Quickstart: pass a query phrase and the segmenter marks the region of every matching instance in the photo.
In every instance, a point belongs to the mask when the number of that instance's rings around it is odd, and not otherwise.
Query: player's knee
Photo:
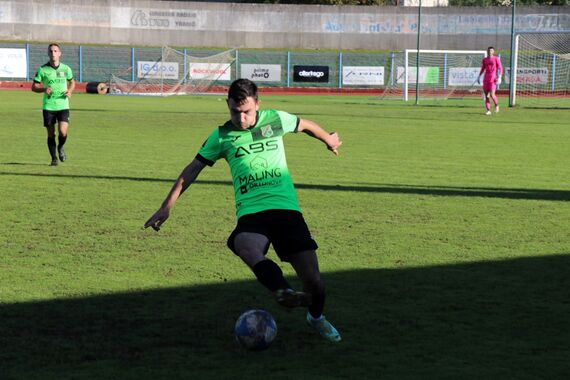
[[[265,259],[265,255],[261,251],[253,249],[240,247],[236,247],[235,252],[251,269],[257,264]]]

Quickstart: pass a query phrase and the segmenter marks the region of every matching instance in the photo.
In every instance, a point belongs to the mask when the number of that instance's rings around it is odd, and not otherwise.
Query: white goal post
[[[462,94],[478,92],[481,85],[477,82],[482,60],[486,55],[486,50],[435,50],[419,49],[419,96],[422,96],[422,90],[425,90],[424,98],[442,98],[446,99],[458,92]],[[416,89],[416,81],[418,76],[417,59],[418,49],[406,49],[404,58],[403,73],[397,75],[403,82],[403,101],[409,101],[409,92]]]
[[[513,60],[511,68],[506,69],[505,81],[510,85],[510,106],[519,105],[525,106],[554,107],[570,108],[570,32],[555,32],[551,33],[519,33],[515,37]],[[511,70],[515,74],[511,76]]]
[[[202,94],[218,90],[222,86],[228,86],[231,81],[233,64],[235,60],[235,53],[234,49],[211,55],[193,56],[169,47],[163,46],[159,57],[153,60],[137,60],[135,67],[131,68],[136,76],[136,80],[127,80],[115,75],[111,75],[110,86],[110,94],[119,95],[135,95],[158,96]]]

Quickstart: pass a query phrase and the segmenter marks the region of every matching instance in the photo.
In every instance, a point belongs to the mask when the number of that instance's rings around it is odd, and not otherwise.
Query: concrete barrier
[[[109,0],[38,0],[30,1],[0,0],[0,40],[35,42],[54,41],[79,44],[115,44],[137,46],[158,46],[238,48],[332,49],[345,50],[362,49],[385,50],[401,50],[415,47],[418,27],[416,7],[382,7],[306,5],[284,5],[128,0],[117,1]],[[438,49],[480,49],[490,45],[510,48],[511,9],[506,7],[431,7],[422,9],[421,44],[423,48]],[[516,23],[518,32],[547,32],[570,31],[570,7],[519,7]]]

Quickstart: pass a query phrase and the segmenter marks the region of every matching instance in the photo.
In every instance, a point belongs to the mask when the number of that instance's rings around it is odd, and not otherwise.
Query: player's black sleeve
[[[199,161],[206,165],[210,166],[210,167],[214,165],[215,162],[208,159],[199,154],[197,154],[195,158]]]
[[[300,122],[301,119],[298,116],[297,119],[296,125],[294,131],[294,133],[297,133],[298,131],[298,129]]]

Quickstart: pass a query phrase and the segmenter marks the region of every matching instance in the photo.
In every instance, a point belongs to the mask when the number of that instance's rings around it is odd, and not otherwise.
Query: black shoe
[[[61,148],[58,148],[59,159],[62,163],[63,162],[66,160],[66,155],[64,150],[62,146]]]
[[[58,162],[56,158],[52,159],[50,166],[58,166]]]
[[[312,298],[311,294],[303,292],[295,291],[291,289],[281,289],[276,292],[276,301],[282,306],[290,308],[303,306],[305,307],[310,306],[312,302]]]

